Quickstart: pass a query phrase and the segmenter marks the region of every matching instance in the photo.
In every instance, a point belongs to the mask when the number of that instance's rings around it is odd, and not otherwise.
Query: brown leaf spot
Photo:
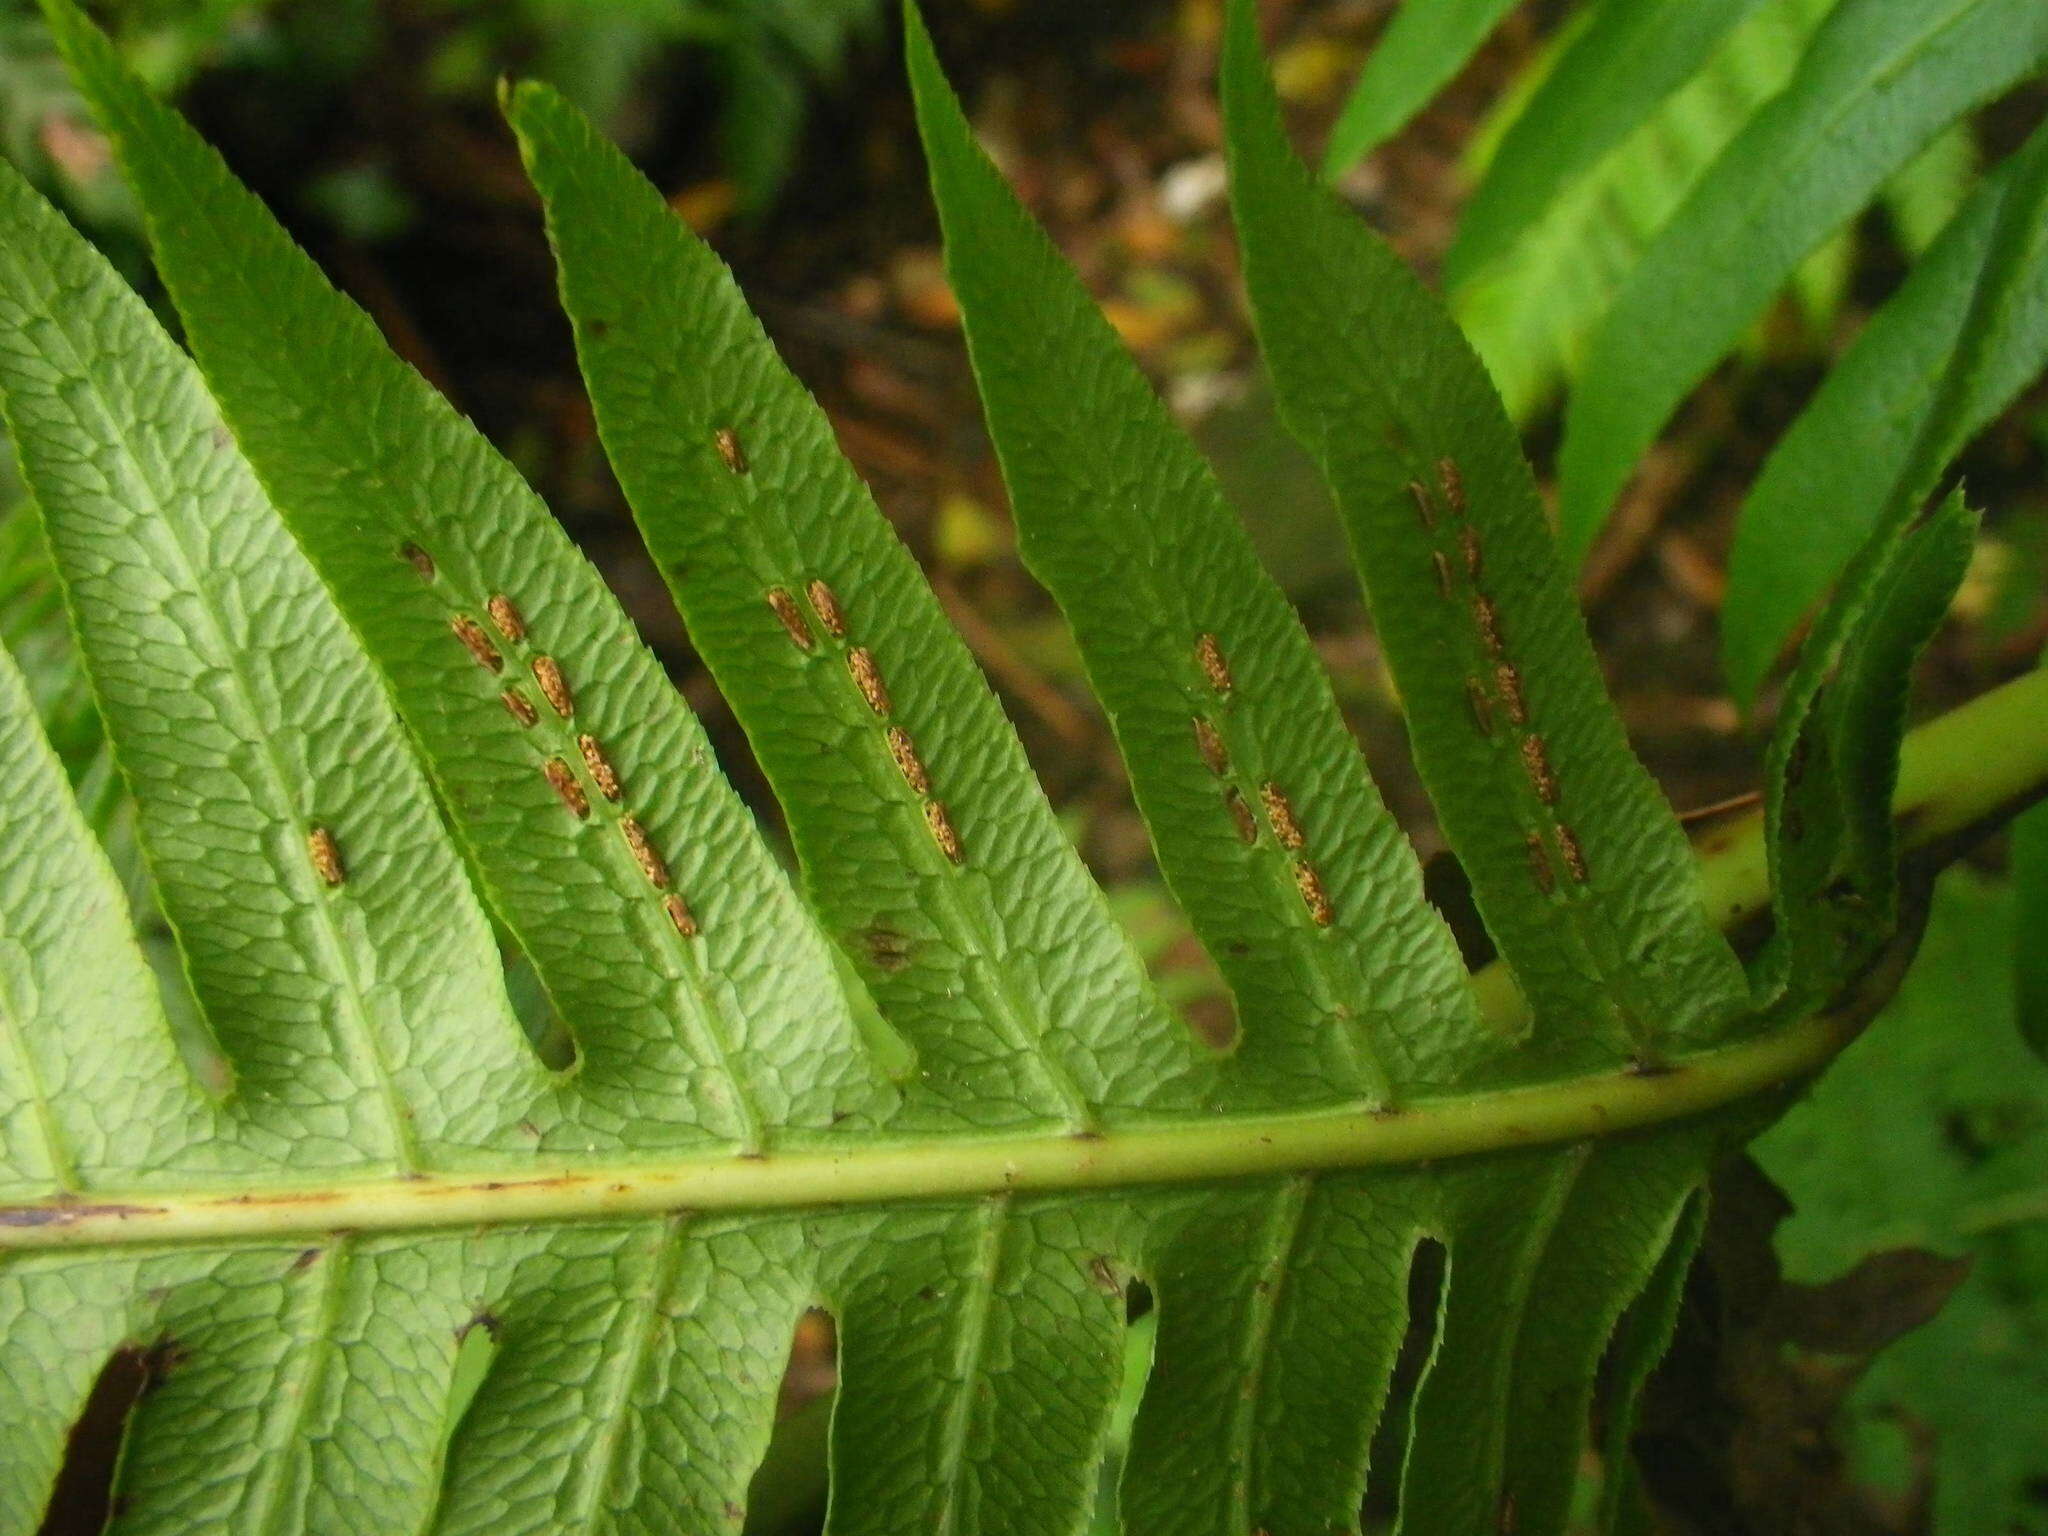
[[[963,846],[944,803],[936,799],[928,799],[922,804],[926,821],[935,842],[948,860],[956,865],[964,863],[965,856]]]
[[[1220,776],[1228,773],[1231,765],[1228,750],[1220,734],[1212,723],[1205,718],[1198,716],[1192,719],[1193,732],[1199,755],[1212,773]]]
[[[670,885],[670,873],[659,851],[642,825],[633,816],[622,816],[619,821],[619,829],[633,857],[650,884],[661,891]]]
[[[322,881],[331,888],[341,886],[347,877],[336,841],[330,830],[323,826],[314,825],[307,833],[307,844],[310,861]]]
[[[557,715],[566,720],[574,714],[573,696],[561,669],[550,655],[535,656],[531,664],[532,674],[543,696]]]
[[[848,629],[842,608],[832,588],[823,579],[813,579],[808,583],[806,591],[812,608],[827,633],[835,639],[845,640]]]
[[[791,640],[800,650],[808,651],[814,648],[815,641],[809,626],[795,600],[787,590],[775,586],[765,595],[769,606]]]
[[[1195,650],[1198,665],[1213,691],[1220,695],[1228,695],[1232,690],[1234,683],[1227,661],[1217,638],[1213,633],[1203,632],[1198,635]]]
[[[855,646],[846,653],[848,670],[863,698],[875,714],[885,716],[891,712],[892,702],[877,664],[871,652],[865,646]]]
[[[577,736],[577,744],[591,778],[606,800],[617,803],[622,798],[622,784],[597,738],[589,733],[582,733]]]
[[[494,673],[502,670],[502,658],[481,626],[472,618],[466,615],[458,615],[450,620],[451,628],[479,665]]]
[[[566,762],[559,758],[550,758],[541,766],[544,777],[570,812],[580,820],[589,817],[589,805],[585,792]]]
[[[526,625],[522,614],[509,597],[503,594],[495,594],[488,599],[486,610],[494,625],[506,640],[517,643],[524,640],[526,633]]]
[[[1291,804],[1285,794],[1276,783],[1269,781],[1261,786],[1261,795],[1268,822],[1281,846],[1291,851],[1298,851],[1305,846],[1305,838],[1295,817]]]
[[[890,753],[901,775],[912,790],[920,795],[929,795],[931,785],[928,773],[916,749],[910,734],[900,726],[890,725],[885,734]]]

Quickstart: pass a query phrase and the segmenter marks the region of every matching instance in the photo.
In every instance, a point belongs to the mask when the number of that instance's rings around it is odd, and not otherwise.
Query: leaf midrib
[[[949,1136],[832,1147],[829,1133],[808,1149],[758,1157],[700,1156],[562,1169],[509,1169],[257,1188],[233,1185],[0,1206],[0,1249],[224,1241],[345,1230],[410,1231],[497,1224],[526,1225],[721,1210],[738,1211],[879,1204],[947,1197],[1196,1184],[1328,1169],[1404,1165],[1603,1137],[1693,1116],[1801,1080],[1826,1063],[1860,1028],[1860,1014],[1822,1014],[1722,1048],[1678,1059],[1670,1070],[1649,1077],[1620,1069],[1531,1086],[1437,1099],[1400,1112],[1330,1111],[1286,1115],[1214,1116],[1135,1126],[1101,1135],[1040,1134],[976,1139]]]

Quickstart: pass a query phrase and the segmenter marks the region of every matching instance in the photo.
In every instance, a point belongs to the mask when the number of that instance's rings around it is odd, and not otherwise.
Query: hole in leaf
[[[744,1531],[783,1534],[818,1531],[823,1524],[828,1487],[828,1446],[836,1388],[836,1327],[829,1313],[812,1308],[799,1319],[777,1398],[776,1422],[770,1443],[749,1486]]]
[[[1367,1529],[1390,1527],[1401,1503],[1401,1476],[1411,1432],[1415,1394],[1435,1346],[1446,1288],[1448,1257],[1444,1243],[1431,1237],[1419,1240],[1411,1256],[1408,1280],[1408,1322],[1369,1454],[1364,1512]]]
[[[115,1510],[115,1476],[133,1412],[145,1393],[175,1366],[180,1356],[173,1341],[165,1338],[150,1346],[127,1344],[114,1351],[104,1363],[70,1431],[64,1455],[37,1536],[97,1536],[109,1522]]]

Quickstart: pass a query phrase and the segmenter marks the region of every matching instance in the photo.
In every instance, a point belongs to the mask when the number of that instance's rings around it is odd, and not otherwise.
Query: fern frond
[[[912,78],[978,370],[1031,557],[1071,616],[1172,880],[1236,990],[1241,1043],[1213,1052],[1163,1004],[1060,831],[967,652],[716,259],[559,96],[522,86],[506,102],[544,207],[604,443],[696,641],[766,765],[802,863],[800,900],[626,618],[513,469],[398,359],[185,125],[128,76],[68,0],[47,0],[56,33],[138,193],[197,367],[57,214],[0,171],[0,393],[212,1041],[181,1054],[112,884],[12,666],[0,661],[0,1331],[0,1536],[36,1531],[96,1379],[141,1374],[117,1470],[120,1531],[739,1531],[801,1314],[829,1309],[840,1344],[830,1531],[1077,1532],[1091,1519],[1124,1388],[1136,1281],[1157,1309],[1157,1342],[1116,1495],[1129,1531],[1354,1532],[1368,1487],[1429,1536],[1563,1530],[1596,1422],[1605,1426],[1604,1530],[1634,1509],[1625,1453],[1632,1399],[1668,1337],[1711,1169],[1855,1032],[1855,1011],[1762,1013],[1720,928],[1767,904],[1759,826],[1701,866],[1620,734],[1506,417],[1447,315],[1321,190],[1280,139],[1247,4],[1233,7],[1225,88],[1251,290],[1287,413],[1337,487],[1436,803],[1507,961],[1466,974],[1352,748],[1303,637],[1207,473],[970,136],[913,12]],[[1852,810],[1838,863],[1882,896],[1897,681],[1968,529],[1950,518],[1838,621],[1828,660],[1856,673],[1828,727],[1869,760],[1827,781]],[[1916,839],[1939,838],[2048,780],[2048,747],[2014,728],[2048,692],[2040,679],[1991,696],[1913,750],[1896,792]],[[518,938],[576,1043],[572,1068],[546,1067],[513,1018],[486,910]],[[2011,738],[2001,773],[1954,773],[1957,734]],[[1813,960],[1801,997],[1832,998],[1852,979]],[[1889,935],[1879,900],[1856,955]]]

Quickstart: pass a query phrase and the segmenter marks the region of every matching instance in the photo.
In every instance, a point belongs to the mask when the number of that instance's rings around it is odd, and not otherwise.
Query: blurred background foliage
[[[776,808],[641,550],[595,441],[534,200],[494,105],[501,76],[547,77],[600,119],[733,265],[777,343],[815,393],[1000,692],[1056,804],[1169,993],[1201,1023],[1224,1027],[1229,1004],[1159,883],[1116,756],[1061,623],[1017,559],[946,284],[896,51],[893,0],[107,0],[95,8],[135,64],[173,96],[406,354],[522,467],[620,593],[767,825]],[[2048,889],[2014,898],[1997,838],[1937,889],[1924,956],[1894,1007],[1722,1194],[1716,1242],[1647,1431],[1670,1481],[1661,1491],[1709,1530],[2048,1532],[2048,1071],[2018,1043],[2006,955],[2048,950]],[[1431,894],[1482,945],[1405,755],[1401,718],[1323,491],[1274,418],[1238,292],[1213,83],[1220,0],[926,0],[927,16],[988,144],[1206,450],[1322,650],[1363,750],[1428,865]],[[1634,741],[1680,810],[1706,809],[1754,788],[1772,700],[1738,709],[1720,669],[1719,619],[1738,508],[1772,446],[1987,165],[2012,152],[2048,106],[2039,85],[2015,91],[1936,140],[1816,254],[1652,450],[1580,579],[1588,618]],[[1447,296],[1506,394],[1547,487],[1564,391],[1619,280],[1719,152],[1785,79],[1832,0],[1753,0],[1692,78],[1484,261],[1458,255],[1458,212],[1587,8],[1535,0],[1515,6],[1407,124],[1338,177],[1338,190]],[[1918,710],[1945,708],[2033,664],[2048,630],[2048,392],[2038,379],[1966,452],[1961,468],[1987,519],[1973,571],[1923,672]],[[148,886],[10,454],[0,458],[0,637],[23,662],[60,752],[148,923]],[[135,209],[51,54],[31,0],[0,0],[0,146],[153,297]],[[1323,145],[1395,8],[1392,0],[1264,0],[1280,86],[1305,148]],[[793,1529],[816,1512],[816,1457],[803,1451],[831,1384],[830,1330],[820,1318],[801,1340],[785,1396],[795,1429],[756,1520]],[[151,949],[177,995],[176,960],[158,923]]]

